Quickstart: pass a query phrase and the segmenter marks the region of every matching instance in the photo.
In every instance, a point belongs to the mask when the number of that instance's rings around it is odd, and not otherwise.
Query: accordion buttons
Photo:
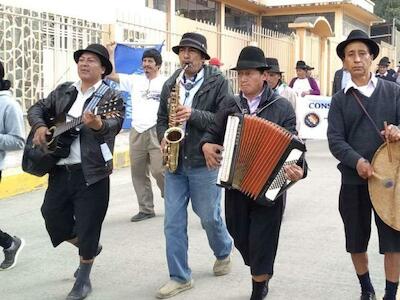
[[[184,159],[187,159],[187,156],[185,156]]]

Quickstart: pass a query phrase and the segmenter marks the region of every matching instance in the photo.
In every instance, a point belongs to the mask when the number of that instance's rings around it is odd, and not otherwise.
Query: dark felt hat
[[[209,54],[207,52],[207,42],[206,38],[202,35],[198,33],[193,32],[184,33],[180,41],[179,45],[172,47],[173,52],[177,54],[179,54],[179,49],[182,47],[190,47],[198,50],[202,53],[203,53],[206,59],[209,60],[210,58]]]
[[[346,40],[339,43],[336,49],[336,52],[339,57],[343,60],[345,56],[344,50],[347,45],[353,42],[359,41],[365,43],[368,47],[370,51],[370,54],[372,54],[374,59],[378,56],[379,52],[379,47],[377,43],[371,39],[370,38],[364,31],[360,30],[357,29],[350,32],[350,33]]]
[[[105,67],[105,71],[104,76],[108,75],[112,72],[113,68],[111,63],[109,59],[109,54],[107,50],[103,45],[99,44],[92,44],[83,49],[81,49],[74,52],[74,59],[77,64],[78,62],[80,57],[83,53],[88,52],[92,53],[98,56],[100,60],[103,67]]]
[[[309,67],[304,61],[300,60],[296,62],[296,69],[300,69],[307,70]]]
[[[230,70],[236,70],[236,71],[240,70],[251,69],[260,69],[265,70],[271,68],[267,65],[264,53],[260,48],[253,46],[248,46],[244,48],[243,48],[240,53],[238,59],[236,67],[235,67]]]
[[[378,65],[381,66],[387,66],[385,67],[389,66],[390,62],[389,58],[387,57],[382,57],[379,62]]]
[[[280,68],[278,60],[279,59],[268,57],[265,58],[267,66],[269,67],[268,71],[271,72],[276,73],[280,73],[280,74],[284,73],[284,72],[280,70]]]

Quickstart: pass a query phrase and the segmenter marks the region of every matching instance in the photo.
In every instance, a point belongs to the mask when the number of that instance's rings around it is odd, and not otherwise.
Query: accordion
[[[257,202],[264,205],[268,202],[273,201],[295,182],[290,181],[285,177],[284,170],[284,165],[296,164],[306,150],[305,144],[296,136],[276,124],[261,118],[255,116],[235,114],[228,117],[224,140],[221,166],[218,175],[217,184],[225,188],[238,190],[253,199]]]

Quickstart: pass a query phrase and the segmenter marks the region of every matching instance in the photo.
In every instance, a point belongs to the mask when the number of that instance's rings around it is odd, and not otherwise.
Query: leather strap
[[[379,129],[374,121],[367,111],[365,107],[362,103],[361,100],[355,92],[353,89],[351,92],[353,96],[356,100],[364,112],[365,114],[368,118],[373,126],[375,130],[379,136],[383,141],[384,142],[386,142],[381,133]]]

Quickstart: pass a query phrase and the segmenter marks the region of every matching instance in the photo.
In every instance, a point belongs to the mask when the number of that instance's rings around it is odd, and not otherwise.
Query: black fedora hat
[[[280,73],[280,74],[284,73],[284,72],[280,70],[280,68],[279,64],[278,59],[270,57],[267,57],[265,58],[267,66],[269,67],[268,71],[271,72],[276,73]]]
[[[253,46],[246,46],[246,47],[242,49],[239,55],[236,67],[235,67],[230,70],[236,70],[236,71],[240,70],[251,69],[260,69],[264,70],[269,69],[269,66],[267,65],[264,53],[260,48]]]
[[[379,66],[386,66],[386,67],[390,65],[390,61],[388,57],[382,57],[379,62],[378,65]]]
[[[207,52],[207,41],[205,37],[201,34],[193,32],[187,32],[189,33],[184,33],[180,41],[179,45],[172,47],[173,52],[177,54],[179,54],[179,49],[182,47],[190,47],[199,50],[204,55],[207,60],[211,59],[210,58],[209,54]]]
[[[108,75],[112,72],[113,68],[111,63],[109,59],[109,54],[107,50],[103,45],[99,44],[90,44],[90,45],[85,48],[86,49],[81,49],[74,52],[74,59],[76,63],[78,63],[80,56],[85,52],[89,52],[94,54],[98,56],[102,64],[105,68],[105,71],[104,76]]]
[[[336,52],[339,57],[343,60],[345,56],[344,50],[347,45],[353,42],[358,41],[365,43],[368,47],[370,51],[370,54],[372,54],[374,59],[378,56],[379,52],[379,47],[377,43],[371,39],[370,38],[364,31],[356,29],[356,30],[351,31],[349,35],[346,40],[339,43],[336,49]]]
[[[300,60],[296,62],[296,69],[301,69],[306,70],[310,67],[302,60]]]

